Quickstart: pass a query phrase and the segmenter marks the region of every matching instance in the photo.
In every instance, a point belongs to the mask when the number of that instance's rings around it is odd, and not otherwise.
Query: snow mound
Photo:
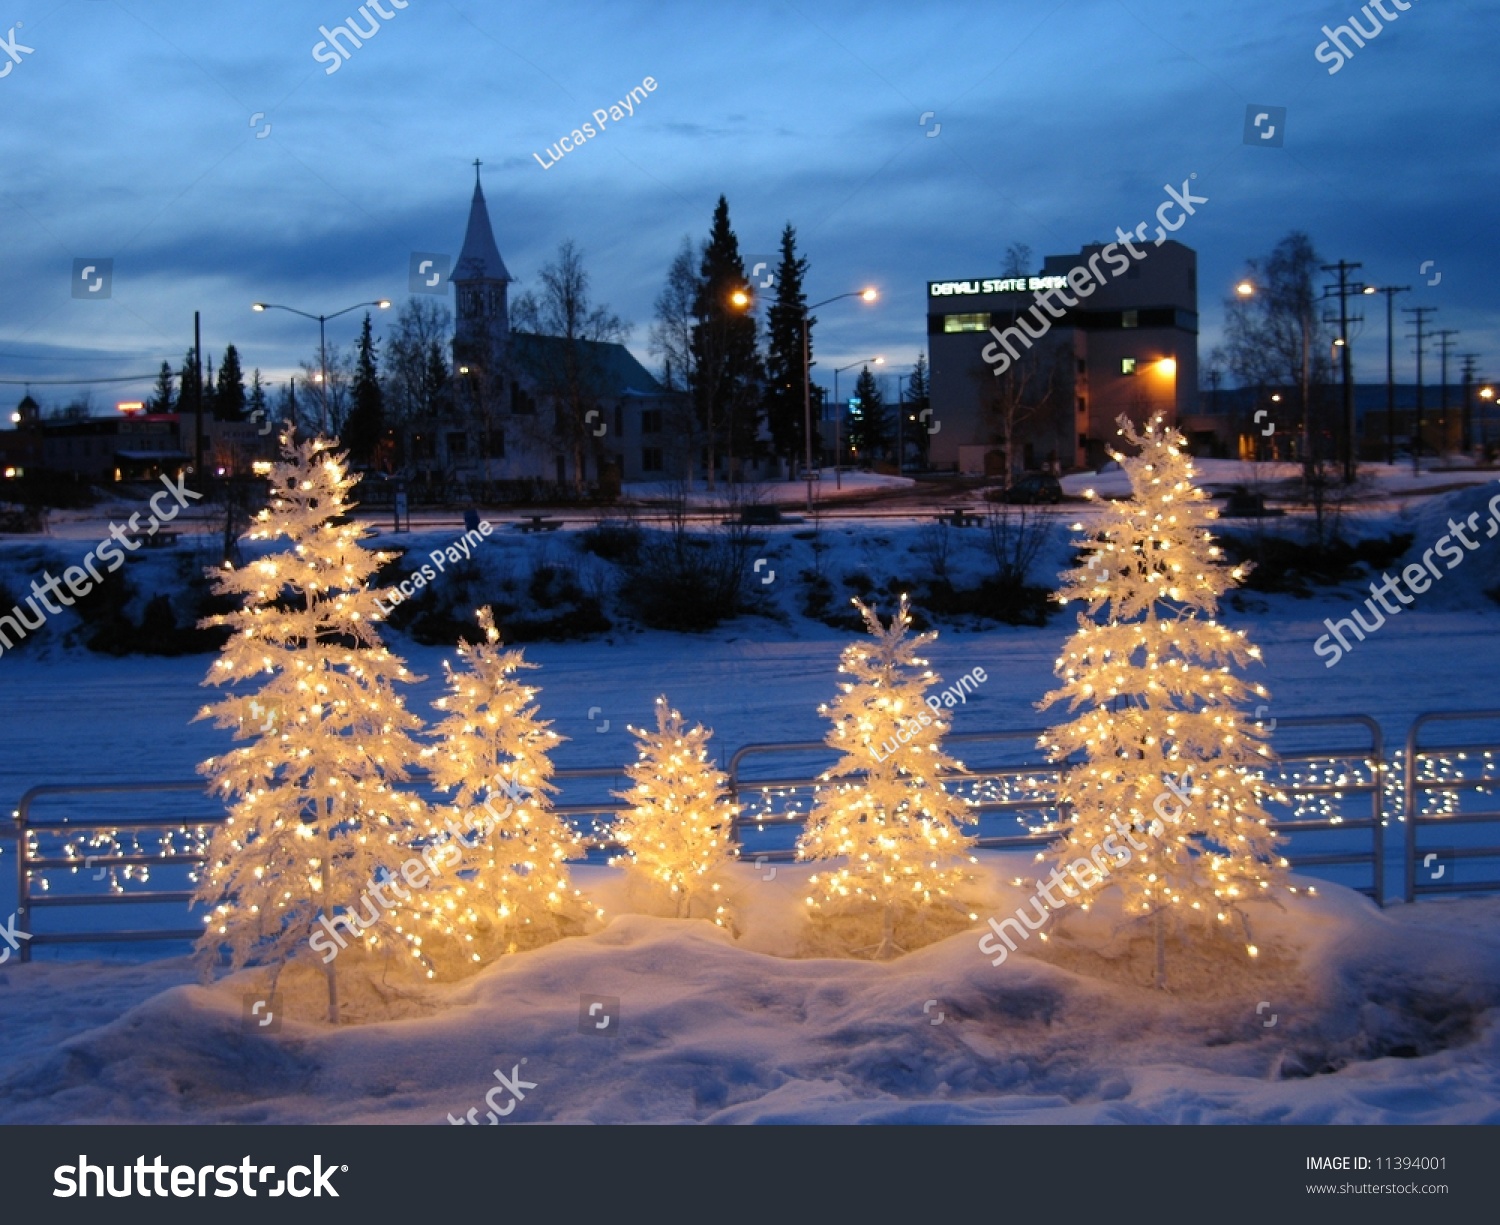
[[[600,932],[503,959],[460,984],[405,986],[375,980],[351,992],[350,1012],[385,1018],[333,1028],[317,1020],[322,977],[310,970],[283,975],[285,1016],[279,1033],[256,1033],[241,1019],[249,972],[208,987],[174,985],[144,997],[140,968],[57,963],[11,968],[1,1020],[22,1030],[0,1063],[0,1121],[7,1123],[110,1122],[447,1123],[475,1108],[481,1124],[499,1072],[527,1083],[506,1123],[1425,1122],[1500,1123],[1500,924],[1500,899],[1457,899],[1380,911],[1359,895],[1328,885],[1258,919],[1263,965],[1225,965],[1212,991],[1195,989],[1189,974],[1160,993],[1099,907],[993,967],[972,930],[888,962],[779,957],[756,949],[797,900],[799,869],[782,866],[773,882],[742,864],[745,890],[759,889],[741,941],[709,923],[620,914]],[[1022,901],[1021,889],[998,885],[1030,857],[981,853],[998,918]],[[68,1032],[70,999],[104,1007],[117,997],[123,1016]],[[45,1017],[20,1006],[33,975],[53,1006]],[[153,966],[162,980],[187,978],[185,962]],[[1111,960],[1112,972],[1086,970],[1087,955]]]

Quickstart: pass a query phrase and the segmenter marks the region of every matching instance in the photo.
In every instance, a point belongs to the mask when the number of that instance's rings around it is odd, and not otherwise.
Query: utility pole
[[[1416,329],[1416,366],[1417,394],[1415,424],[1412,437],[1412,457],[1414,474],[1420,471],[1419,460],[1422,435],[1424,404],[1423,364],[1425,336],[1424,331],[1426,317],[1436,311],[1436,307],[1417,307],[1415,308],[1402,308],[1404,313],[1412,316]]]
[[[1440,421],[1443,436],[1442,445],[1446,447],[1447,439],[1446,415],[1448,407],[1447,395],[1448,389],[1448,355],[1452,345],[1449,338],[1460,333],[1457,329],[1444,329],[1432,333],[1439,338],[1441,356],[1441,371],[1442,377],[1440,394],[1442,415]]]
[[[1355,420],[1352,379],[1351,339],[1349,329],[1348,297],[1352,294],[1363,293],[1364,284],[1348,280],[1348,274],[1363,266],[1358,262],[1349,262],[1341,259],[1334,265],[1323,265],[1321,271],[1338,273],[1338,285],[1325,287],[1324,298],[1337,295],[1339,302],[1339,336],[1341,340],[1341,373],[1343,408],[1343,480],[1347,485],[1354,480],[1356,463]]]
[[[1401,292],[1410,292],[1411,286],[1387,286],[1378,288],[1371,287],[1365,291],[1385,294],[1387,306],[1387,377],[1386,381],[1387,395],[1387,462],[1394,466],[1396,445],[1395,424],[1395,401],[1393,331],[1393,303],[1394,295]]]
[[[1463,387],[1461,449],[1466,456],[1472,448],[1472,418],[1471,395],[1478,354],[1467,353],[1460,355],[1463,361],[1462,380]]]

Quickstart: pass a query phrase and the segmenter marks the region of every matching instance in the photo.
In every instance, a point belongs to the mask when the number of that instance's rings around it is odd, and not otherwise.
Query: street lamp
[[[841,489],[841,427],[843,412],[843,405],[838,393],[838,376],[843,372],[856,366],[871,364],[878,365],[884,364],[884,359],[881,355],[848,364],[834,369],[834,380],[835,438],[834,457],[836,489]]]
[[[281,309],[305,318],[316,320],[320,326],[320,373],[318,381],[321,387],[321,427],[325,433],[329,428],[327,404],[326,321],[370,305],[384,310],[392,305],[390,300],[382,299],[362,302],[327,315],[313,314],[279,304],[256,302],[251,305],[254,312],[263,312],[270,309]]]
[[[805,473],[807,489],[807,510],[810,515],[813,510],[813,483],[810,390],[810,366],[809,317],[811,311],[821,306],[850,297],[858,297],[868,304],[878,299],[878,293],[872,286],[860,291],[851,291],[802,307],[801,316],[803,340],[804,394]]]
[[[1489,448],[1488,433],[1488,423],[1489,407],[1487,402],[1481,409],[1481,449],[1484,456],[1488,455]],[[1478,394],[1482,401],[1491,402],[1495,399],[1496,393],[1494,386],[1486,385],[1479,389]]]

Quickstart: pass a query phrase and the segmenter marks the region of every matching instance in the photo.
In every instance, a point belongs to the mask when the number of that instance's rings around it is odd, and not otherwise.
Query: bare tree
[[[1033,265],[1033,249],[1026,243],[1010,243],[1006,250],[1003,276],[1007,278],[1030,276]]]
[[[703,243],[696,248],[686,235],[668,271],[666,283],[655,301],[655,321],[650,332],[650,352],[662,358],[661,382],[672,395],[666,423],[669,437],[674,440],[673,470],[690,485],[696,456],[702,444],[699,426],[691,395],[696,372],[693,330],[695,322],[694,307],[703,286],[698,270],[703,256]]]
[[[305,394],[300,403],[303,412],[315,425],[316,432],[326,432],[331,436],[340,436],[352,405],[352,391],[355,369],[353,346],[343,349],[331,342],[326,348],[326,360],[321,359],[318,351],[300,363]],[[322,384],[326,365],[327,385]]]
[[[1002,452],[1006,484],[1010,482],[1015,470],[1015,454],[1030,436],[1050,434],[1048,414],[1057,398],[1062,379],[1063,362],[1072,356],[1070,350],[1060,345],[1029,349],[997,376],[988,369],[974,372],[980,391],[982,410],[993,440]]]
[[[513,360],[534,380],[539,394],[550,402],[554,445],[572,459],[574,487],[579,493],[585,489],[587,453],[600,447],[595,424],[603,410],[604,376],[599,344],[624,342],[630,327],[605,306],[591,303],[588,277],[577,245],[570,239],[561,242],[556,259],[541,268],[539,290],[522,294],[512,307],[513,331],[534,337],[534,343],[513,346]]]

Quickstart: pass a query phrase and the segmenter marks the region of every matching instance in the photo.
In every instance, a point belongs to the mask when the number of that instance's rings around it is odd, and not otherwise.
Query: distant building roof
[[[596,390],[599,394],[611,396],[665,394],[665,389],[623,344],[587,341],[574,341],[589,355],[599,382]],[[520,369],[545,369],[559,366],[564,359],[569,342],[565,338],[513,332],[510,339],[512,356]]]

